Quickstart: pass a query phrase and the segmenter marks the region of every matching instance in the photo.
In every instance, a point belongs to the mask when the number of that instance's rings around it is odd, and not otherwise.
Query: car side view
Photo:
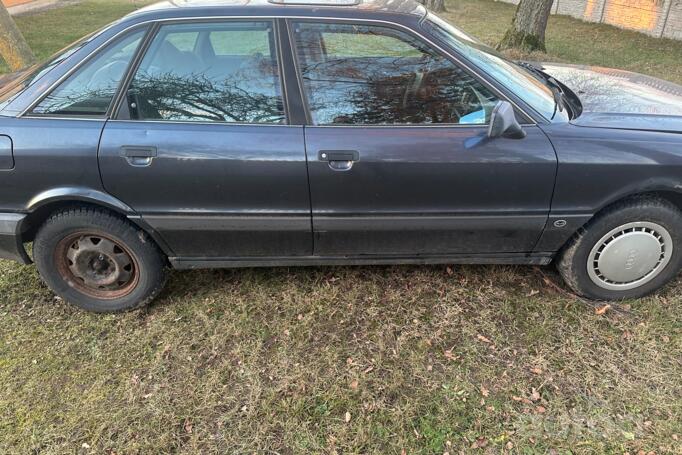
[[[676,277],[682,267],[682,87],[647,76],[605,68],[511,61],[444,21],[413,0],[257,0],[245,2],[193,0],[181,3],[163,2],[138,11],[77,42],[43,64],[0,79],[0,257],[35,264],[46,284],[63,299],[89,311],[109,312],[135,309],[152,301],[162,289],[169,269],[292,265],[482,263],[555,265],[573,292],[591,299],[614,300],[647,296]],[[24,245],[33,242],[31,259]]]

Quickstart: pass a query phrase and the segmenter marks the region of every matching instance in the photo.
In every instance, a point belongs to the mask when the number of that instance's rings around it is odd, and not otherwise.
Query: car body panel
[[[585,112],[579,117],[571,122],[574,125],[582,127],[604,128],[615,129],[623,129],[672,133],[680,134],[682,130],[682,116],[661,115],[622,113],[603,113]]]
[[[636,194],[669,192],[682,195],[682,134],[631,130],[614,130],[599,128],[587,128],[564,124],[542,126],[556,149],[559,160],[556,182],[552,203],[549,226],[559,219],[568,221],[564,228],[546,230],[535,251],[547,251],[559,248],[579,228],[600,210],[614,202]]]
[[[75,201],[99,205],[116,211],[123,214],[134,214],[133,209],[103,190],[95,190],[86,186],[59,186],[42,192],[33,197],[28,203],[27,210],[30,212],[45,206],[63,201]]]
[[[645,116],[652,115],[652,126],[658,123],[659,117],[674,116],[682,116],[682,86],[663,80],[649,76],[622,70],[592,66],[559,64],[553,63],[542,63],[543,70],[556,78],[573,90],[580,98],[584,113],[614,113]],[[582,115],[576,121],[579,125]]]
[[[556,156],[552,146],[542,131],[532,126],[527,127],[528,136],[522,140],[507,139],[489,140],[486,127],[446,126],[394,126],[389,127],[329,126],[305,128],[308,154],[316,255],[362,254],[404,254],[417,251],[421,254],[531,252],[547,221],[556,170]],[[347,171],[335,171],[320,155],[323,151],[349,149],[358,152],[359,160]]]
[[[56,200],[58,194],[68,194],[67,188],[80,187],[85,193],[96,191],[106,193],[101,183],[97,159],[97,148],[104,121],[90,120],[34,118],[0,118],[0,131],[7,136],[11,137],[13,144],[14,168],[10,171],[0,171],[0,181],[2,185],[2,202],[1,211],[10,212],[28,212],[38,207],[41,200]]]
[[[310,208],[305,150],[303,140],[303,126],[251,125],[121,121],[110,121],[106,126],[100,144],[100,165],[105,189],[131,207],[166,240],[177,256],[219,256],[312,255],[312,239],[310,229]],[[157,148],[157,156],[146,166],[134,166],[121,153],[124,146],[151,147]]]
[[[0,135],[0,171],[5,170],[9,170],[13,169],[14,165],[13,149],[13,145],[12,141],[10,137],[5,135]]]
[[[20,263],[28,264],[32,262],[23,246],[21,239],[21,224],[27,215],[15,213],[0,213],[0,259],[4,259],[16,261]]]
[[[465,254],[431,255],[426,254],[414,255],[381,255],[303,256],[231,258],[187,258],[169,257],[170,264],[177,269],[231,268],[248,267],[297,266],[326,266],[375,265],[426,264],[505,264],[546,265],[551,262],[553,255],[549,253],[536,254],[516,253],[507,253],[505,254]]]

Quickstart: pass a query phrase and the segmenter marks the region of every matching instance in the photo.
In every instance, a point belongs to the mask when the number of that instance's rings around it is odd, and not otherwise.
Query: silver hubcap
[[[636,288],[654,279],[667,265],[672,255],[673,247],[672,238],[666,229],[656,223],[646,222],[634,222],[617,227],[602,237],[595,245],[589,254],[587,267],[589,276],[595,284],[605,289],[622,291]]]

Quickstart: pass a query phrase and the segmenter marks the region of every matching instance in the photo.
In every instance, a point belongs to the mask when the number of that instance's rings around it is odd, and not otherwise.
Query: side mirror
[[[516,118],[513,106],[507,101],[499,101],[492,111],[488,133],[488,138],[494,138],[505,137],[515,139],[521,139],[526,137],[526,133],[518,122]]]

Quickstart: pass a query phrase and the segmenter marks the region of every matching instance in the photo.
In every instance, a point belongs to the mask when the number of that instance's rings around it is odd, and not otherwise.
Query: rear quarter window
[[[87,116],[101,116],[105,115],[132,59],[147,29],[138,29],[108,45],[105,49],[100,51],[50,93],[33,109],[32,113],[40,115]]]

